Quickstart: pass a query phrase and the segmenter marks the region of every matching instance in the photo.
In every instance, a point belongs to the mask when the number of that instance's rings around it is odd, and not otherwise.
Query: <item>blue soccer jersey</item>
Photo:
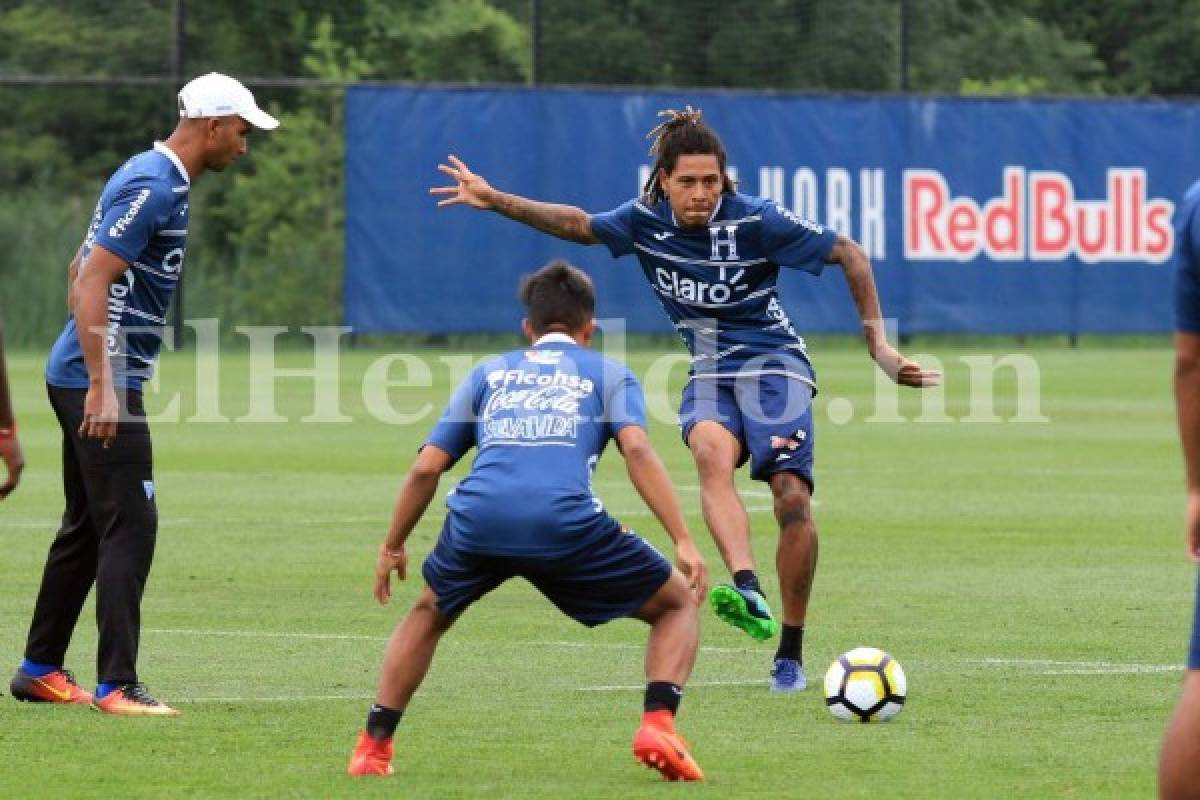
[[[187,236],[189,176],[175,154],[161,142],[156,142],[153,149],[130,158],[108,181],[97,204],[82,247],[81,270],[93,247],[97,244],[128,262],[130,268],[109,288],[105,341],[112,368],[115,386],[138,390],[150,375],[161,345],[161,337],[169,302],[181,275]],[[52,348],[45,375],[49,384],[65,388],[87,388],[89,381],[73,316]]]
[[[576,551],[589,540],[609,534],[619,526],[592,491],[591,476],[606,445],[626,425],[645,425],[644,399],[638,381],[627,368],[588,349],[561,334],[549,334],[529,349],[507,353],[478,366],[454,393],[444,413],[427,440],[457,460],[473,446],[479,449],[469,474],[447,498],[449,512],[443,535],[458,550],[487,555],[553,557]]]
[[[1176,211],[1174,222],[1176,234],[1175,265],[1175,330],[1187,333],[1200,334],[1200,180],[1190,187]]]
[[[591,216],[592,231],[616,257],[636,253],[645,276],[692,354],[692,374],[697,377],[780,374],[814,382],[803,339],[798,335],[778,299],[776,285],[781,265],[819,275],[836,241],[836,233],[795,215],[769,200],[738,194],[723,194],[707,226],[679,227],[666,198],[652,205],[647,198],[634,199],[613,210]]]

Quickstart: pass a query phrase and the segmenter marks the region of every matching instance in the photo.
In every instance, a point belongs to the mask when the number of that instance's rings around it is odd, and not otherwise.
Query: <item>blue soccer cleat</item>
[[[792,693],[805,690],[807,686],[806,674],[802,664],[794,659],[780,658],[775,660],[771,675],[770,692],[775,693]]]
[[[773,637],[778,629],[778,624],[773,618],[765,600],[759,592],[728,585],[717,585],[710,593],[710,602],[717,616],[726,622],[744,631],[756,640],[763,641]]]

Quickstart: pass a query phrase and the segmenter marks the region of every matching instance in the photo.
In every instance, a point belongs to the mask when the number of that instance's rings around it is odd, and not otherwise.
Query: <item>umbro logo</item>
[[[659,241],[664,241],[668,238],[674,235],[673,232],[666,231],[653,234],[653,237]]]

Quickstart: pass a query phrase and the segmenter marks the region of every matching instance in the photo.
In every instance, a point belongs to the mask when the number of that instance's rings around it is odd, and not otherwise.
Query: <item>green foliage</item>
[[[427,0],[402,6],[386,0],[368,0],[367,11],[368,42],[365,49],[373,66],[370,78],[477,83],[521,83],[529,78],[529,50],[527,30],[513,19],[484,0]]]
[[[98,91],[87,87],[38,88],[2,87],[0,95],[6,123],[0,131],[0,185],[52,184],[58,187],[72,187],[80,178],[100,181],[128,155],[148,146],[152,131],[145,123],[157,126],[169,120],[174,109],[169,88],[129,86]],[[49,74],[70,76],[163,75],[168,61],[169,6],[144,0],[116,0],[103,6],[63,2],[23,2],[0,12],[0,74],[15,75]],[[118,24],[118,20],[138,19],[138,25]]]
[[[1200,87],[1200,58],[1197,53],[1197,43],[1200,39],[1200,0],[1177,1],[1164,4],[1140,4],[1137,12],[1130,16],[1136,32],[1120,55],[1121,73],[1112,80],[1113,89],[1119,93],[1182,95],[1195,95]]]
[[[197,216],[211,215],[211,225],[192,247],[190,279],[196,283],[188,315],[216,316],[232,324],[336,324],[342,319],[344,196],[343,91],[311,89],[293,93],[288,109],[279,109],[280,130],[254,138],[252,161],[238,166],[230,189],[215,188],[197,208]],[[368,77],[440,78],[465,81],[486,81],[500,64],[500,74],[523,80],[528,68],[524,32],[513,20],[479,0],[436,0],[415,11],[396,10],[391,3],[368,2],[362,22],[362,38],[353,45],[340,38],[334,16],[320,15],[305,33],[308,47],[299,64],[305,76],[337,81],[353,81]],[[302,25],[308,18],[301,14],[293,24]]]
[[[920,43],[912,52],[912,89],[949,94],[1086,94],[1099,94],[1104,68],[1090,43],[1068,38],[1057,26],[1043,22],[1007,5],[975,0],[931,0],[914,19],[913,41]]]
[[[584,0],[569,4],[543,3],[543,83],[745,87],[749,88],[881,90],[895,88],[898,5],[867,0],[847,0],[837,3],[784,0],[730,3],[723,0],[700,0],[687,4],[687,11],[653,0]]]
[[[14,345],[35,344],[48,349],[67,318],[66,301],[67,267],[84,236],[94,201],[25,188],[13,193],[0,194],[0,317],[4,321],[5,341]]]
[[[851,91],[899,90],[902,0],[541,0],[538,78],[543,83]],[[187,316],[220,316],[228,327],[242,322],[327,323],[341,319],[343,122],[341,91],[258,87],[255,94],[284,121],[279,132],[253,137],[251,156],[225,176],[205,176],[193,189],[193,218],[186,281]],[[532,4],[523,0],[208,0],[186,3],[183,45],[187,77],[216,69],[242,77],[305,76],[335,81],[380,80],[480,83],[527,83],[532,76]],[[923,93],[993,95],[1193,94],[1200,78],[1200,0],[1110,0],[1098,4],[1065,0],[915,0],[908,2],[909,88]],[[0,275],[19,279],[22,293],[0,286],[6,313],[23,319],[12,339],[53,336],[48,320],[60,318],[61,269],[81,236],[89,208],[105,179],[126,158],[167,134],[174,123],[173,85],[152,82],[121,86],[0,86],[5,116],[0,141]],[[163,76],[171,73],[175,3],[159,0],[2,0],[0,9],[0,75]]]
[[[252,135],[253,162],[237,166],[230,189],[211,199],[212,205],[198,209],[198,214],[212,214],[215,235],[197,244],[197,259],[203,264],[199,302],[192,307],[192,315],[217,316],[232,324],[333,324],[341,321],[344,202],[342,166],[344,161],[343,94],[340,90],[310,90],[299,93],[294,109],[278,113],[282,127],[266,135]],[[303,59],[304,70],[314,77],[352,81],[361,77],[368,67],[353,48],[336,41],[330,17],[317,20],[308,52]]]

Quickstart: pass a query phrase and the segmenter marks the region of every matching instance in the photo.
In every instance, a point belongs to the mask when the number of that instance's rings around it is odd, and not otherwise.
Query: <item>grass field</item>
[[[370,699],[385,638],[420,586],[410,581],[385,610],[369,598],[374,555],[408,460],[431,422],[388,426],[363,412],[361,377],[382,352],[343,352],[341,410],[353,423],[301,423],[312,407],[311,381],[279,379],[277,405],[289,422],[161,422],[154,426],[161,525],[156,560],[145,602],[141,670],[152,693],[185,709],[178,721],[107,718],[83,708],[35,707],[0,698],[0,797],[714,797],[910,798],[1149,797],[1161,729],[1175,699],[1190,617],[1194,571],[1182,557],[1182,481],[1169,392],[1171,354],[1165,345],[1138,349],[1037,349],[1043,422],[969,422],[967,350],[935,349],[947,369],[946,420],[921,423],[913,396],[900,407],[907,422],[871,422],[861,410],[846,424],[830,423],[826,407],[871,409],[872,366],[855,348],[819,352],[817,508],[821,557],[806,641],[806,661],[815,684],[835,654],[861,643],[888,649],[909,675],[909,705],[895,722],[878,727],[835,724],[816,689],[795,697],[770,697],[765,682],[774,646],[756,644],[705,613],[700,656],[679,720],[710,780],[703,786],[667,785],[635,764],[628,747],[640,713],[644,627],[624,621],[589,631],[560,616],[526,585],[508,584],[469,612],[450,634],[397,736],[396,779],[358,783],[344,776],[345,761]],[[28,468],[20,491],[0,507],[0,664],[16,667],[46,550],[61,508],[59,433],[43,396],[40,352],[11,359]],[[716,578],[725,576],[700,517],[694,470],[674,428],[658,421],[651,428]],[[608,507],[658,544],[666,541],[625,480],[619,457],[610,451],[596,480]],[[743,475],[757,552],[772,597],[774,531],[769,495]],[[248,409],[249,362],[233,353],[220,361],[221,412],[235,418]],[[433,387],[390,390],[396,411],[441,404],[451,386],[435,359]],[[86,686],[94,683],[94,630],[90,600],[68,660]],[[197,380],[189,356],[167,354],[162,384],[182,388],[184,418]],[[441,524],[440,500],[414,534],[411,550],[423,557]],[[994,388],[998,416],[1013,415],[1013,383],[1002,370]],[[638,352],[629,361],[643,375],[658,353]],[[301,367],[312,358],[295,352],[282,360]]]

